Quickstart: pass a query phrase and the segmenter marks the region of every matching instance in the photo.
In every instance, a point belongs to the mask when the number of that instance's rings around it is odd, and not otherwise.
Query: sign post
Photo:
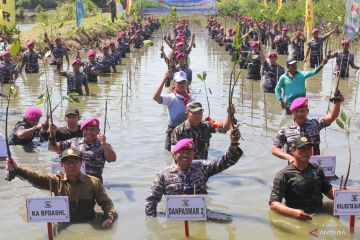
[[[350,233],[354,233],[355,221],[355,215],[360,215],[360,190],[335,190],[334,195],[334,215],[345,215],[349,216],[349,227]]]
[[[166,195],[166,214],[167,220],[180,221],[184,221],[185,235],[187,237],[189,237],[189,221],[207,220],[206,202],[205,204],[206,195]]]
[[[319,156],[312,156],[310,159],[310,163],[316,164],[317,165],[322,168],[323,172],[324,170],[325,177],[335,177],[336,158],[336,156],[323,156],[317,155]]]

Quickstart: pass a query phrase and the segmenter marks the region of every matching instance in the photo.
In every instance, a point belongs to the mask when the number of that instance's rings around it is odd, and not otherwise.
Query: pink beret
[[[72,65],[80,65],[83,63],[78,59],[76,59],[72,61]]]
[[[299,97],[297,98],[291,103],[290,110],[292,112],[298,108],[304,107],[308,105],[308,98],[304,97]]]
[[[39,120],[42,115],[42,111],[38,108],[37,107],[33,107],[28,109],[25,111],[25,118],[28,119],[35,120]]]
[[[283,31],[287,31],[290,30],[286,27],[285,27],[281,30]]]
[[[96,51],[91,49],[91,50],[88,51],[87,55],[88,57],[93,56],[97,55],[96,54]]]
[[[233,30],[234,29],[230,28],[228,30],[229,33],[233,32]]]
[[[181,47],[185,44],[182,42],[178,42],[177,44],[176,42],[176,47]]]
[[[252,47],[255,47],[259,46],[259,42],[258,41],[254,41],[253,43],[252,41]]]
[[[138,30],[136,30],[136,33],[140,33],[141,32],[138,28]]]
[[[2,55],[3,57],[10,56],[10,51],[5,50],[5,51],[2,52]]]
[[[349,40],[346,39],[341,41],[341,45],[349,45],[350,44]]]
[[[90,126],[95,127],[99,127],[100,123],[98,119],[96,118],[90,118],[86,120],[81,124],[80,130],[83,130],[85,127]]]
[[[28,46],[34,46],[34,41],[28,41],[26,45],[26,46],[30,47]]]
[[[182,53],[180,53],[176,55],[176,59],[178,59],[182,57],[186,57],[186,55],[185,54],[181,52]]]
[[[273,27],[277,27],[279,25],[277,23],[273,23],[272,25]]]
[[[320,32],[319,31],[319,29],[315,28],[314,28],[311,33],[312,34]]]
[[[174,154],[175,154],[179,151],[183,149],[191,150],[195,150],[195,144],[192,139],[188,138],[186,138],[177,142],[175,146],[172,146],[171,152]]]
[[[110,48],[109,47],[109,45],[103,45],[102,48],[102,50]]]
[[[55,38],[55,41],[61,41],[61,38],[59,36]]]
[[[272,57],[277,57],[277,53],[275,52],[270,52],[268,56],[269,58]]]

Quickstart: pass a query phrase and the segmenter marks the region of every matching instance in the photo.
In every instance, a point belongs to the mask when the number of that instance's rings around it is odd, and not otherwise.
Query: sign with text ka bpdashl
[[[360,190],[335,190],[334,195],[334,215],[360,215]]]
[[[27,198],[27,217],[29,222],[70,222],[69,207],[69,202],[67,196],[55,196],[57,197],[34,198]]]
[[[206,195],[166,195],[166,214],[167,220],[177,220],[181,221],[190,220],[207,220],[206,211]]]
[[[336,156],[322,156],[318,155],[316,156],[312,156],[309,162],[317,165],[322,168],[326,177],[334,177],[335,175],[336,160]]]

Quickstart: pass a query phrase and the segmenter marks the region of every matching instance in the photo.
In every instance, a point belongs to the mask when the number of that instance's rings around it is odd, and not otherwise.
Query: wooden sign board
[[[334,195],[334,203],[333,201],[334,209],[334,215],[360,215],[360,190],[335,190]]]
[[[52,165],[52,174],[55,174],[60,171],[60,172],[64,173],[64,170],[62,166],[61,167],[61,163],[55,163],[53,164]],[[86,174],[85,163],[84,161],[81,166],[80,170],[82,174]]]
[[[166,195],[166,214],[167,220],[174,220],[181,221],[192,220],[190,221],[199,220],[207,220],[206,211],[206,195]]]
[[[27,218],[29,222],[70,222],[69,207],[69,202],[67,196],[57,196],[55,197],[33,198],[27,198]]]
[[[336,156],[322,156],[318,155],[316,156],[312,156],[309,162],[317,165],[322,168],[326,177],[334,177],[335,175],[336,160]]]

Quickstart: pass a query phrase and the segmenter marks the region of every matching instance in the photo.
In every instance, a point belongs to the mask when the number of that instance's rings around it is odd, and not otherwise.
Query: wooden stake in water
[[[122,120],[123,112],[123,83],[121,86],[121,118]]]
[[[49,240],[53,240],[53,233],[52,224],[53,223],[49,222],[47,223],[48,237]],[[49,180],[50,198],[51,196],[52,198],[52,187],[51,180]]]
[[[105,136],[106,131],[107,119],[107,100],[105,103],[105,109],[104,124],[104,129],[103,133]]]

